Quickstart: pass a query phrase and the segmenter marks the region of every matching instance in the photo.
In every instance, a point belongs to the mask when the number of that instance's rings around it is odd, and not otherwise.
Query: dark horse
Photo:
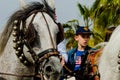
[[[37,79],[44,80],[59,80],[59,78],[61,74],[62,67],[60,61],[59,54],[56,48],[57,42],[56,44],[57,33],[59,32],[59,28],[54,19],[55,11],[50,7],[46,1],[43,1],[43,3],[38,2],[34,2],[25,6],[24,8],[17,11],[12,15],[8,21],[6,26],[0,36],[0,80],[39,80]]]

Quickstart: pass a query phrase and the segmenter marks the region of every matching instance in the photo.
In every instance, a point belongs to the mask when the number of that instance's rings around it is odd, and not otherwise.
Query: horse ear
[[[25,1],[23,0],[19,0],[20,5],[21,9],[24,9],[26,5]]]
[[[55,4],[54,0],[48,0],[48,3],[50,7],[54,10],[55,10]]]

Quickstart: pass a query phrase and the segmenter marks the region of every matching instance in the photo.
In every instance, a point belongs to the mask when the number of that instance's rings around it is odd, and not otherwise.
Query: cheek
[[[80,39],[78,38],[80,37],[76,36],[73,38],[77,41]]]
[[[77,41],[79,41],[79,39],[77,38],[74,39]]]
[[[77,37],[76,40],[77,41],[81,41],[84,40],[80,37]]]

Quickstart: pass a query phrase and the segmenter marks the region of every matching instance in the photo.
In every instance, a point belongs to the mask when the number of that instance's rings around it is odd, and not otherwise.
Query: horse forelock
[[[16,11],[12,16],[11,14],[11,16],[7,22],[6,26],[1,34],[0,39],[0,54],[4,49],[11,34],[13,29],[12,29],[14,21],[17,20],[20,22],[21,21],[25,22],[25,21],[31,14],[30,15],[31,12],[37,10],[35,11],[40,11],[44,10],[53,18],[54,13],[54,9],[53,11],[52,9],[49,5],[48,7],[48,2],[47,4],[44,0],[42,5],[40,2],[33,2],[25,6],[27,7],[21,10]]]
[[[33,24],[31,22],[31,25],[30,25],[25,33],[25,39],[26,39],[28,44],[32,47],[36,44],[35,43],[39,45],[40,44],[39,41],[37,41],[39,38],[36,30],[35,29]]]
[[[55,11],[55,9],[52,9],[49,5],[45,0],[43,0],[43,3],[46,10],[49,15],[54,19]]]

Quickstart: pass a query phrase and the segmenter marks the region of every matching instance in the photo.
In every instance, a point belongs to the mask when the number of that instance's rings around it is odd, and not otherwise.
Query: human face
[[[79,35],[75,35],[75,39],[78,43],[78,47],[81,46],[82,47],[86,47],[88,44],[88,42],[90,38],[90,34],[77,34]]]

